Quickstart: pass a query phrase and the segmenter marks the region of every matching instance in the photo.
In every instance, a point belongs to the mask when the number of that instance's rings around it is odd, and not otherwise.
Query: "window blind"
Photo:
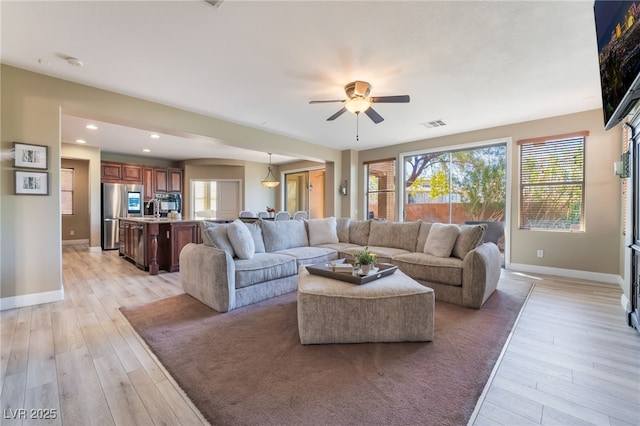
[[[528,229],[583,230],[584,224],[584,136],[553,140],[525,142],[520,144],[520,228]]]

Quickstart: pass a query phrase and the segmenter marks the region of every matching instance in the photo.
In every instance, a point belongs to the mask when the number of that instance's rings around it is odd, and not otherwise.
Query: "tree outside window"
[[[506,197],[506,145],[498,145],[466,150],[428,153],[405,157],[406,213],[406,220],[423,220],[435,222],[462,223],[469,221],[504,221]]]

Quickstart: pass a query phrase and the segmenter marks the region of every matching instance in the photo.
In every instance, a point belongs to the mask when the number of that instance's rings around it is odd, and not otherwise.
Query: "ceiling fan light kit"
[[[269,155],[269,160],[268,173],[265,178],[265,179],[261,181],[262,185],[268,188],[273,188],[277,187],[280,183],[275,176],[273,172],[273,169],[271,159],[272,153],[268,153]]]
[[[371,107],[371,101],[367,99],[360,97],[355,97],[345,102],[345,108],[349,111],[353,113],[358,114],[367,110]]]
[[[385,119],[370,106],[374,103],[407,103],[411,101],[409,95],[402,95],[375,97],[369,97],[371,86],[368,82],[360,81],[355,81],[343,86],[348,99],[340,100],[332,100],[310,101],[310,104],[334,102],[343,102],[343,108],[328,118],[327,121],[333,121],[346,111],[350,111],[358,116],[363,111],[376,125]]]

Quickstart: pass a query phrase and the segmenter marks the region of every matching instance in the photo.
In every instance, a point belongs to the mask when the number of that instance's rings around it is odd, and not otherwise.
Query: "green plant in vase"
[[[370,251],[368,247],[365,247],[364,250],[354,253],[354,257],[356,264],[360,266],[362,273],[368,274],[374,266],[376,259],[375,254]]]

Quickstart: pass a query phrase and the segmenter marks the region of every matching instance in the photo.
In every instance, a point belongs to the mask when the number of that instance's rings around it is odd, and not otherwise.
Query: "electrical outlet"
[[[545,255],[544,254],[543,250],[539,250],[541,249],[537,250],[537,257],[541,258]]]
[[[71,230],[70,233],[71,236],[75,235],[75,231],[73,230]]]

